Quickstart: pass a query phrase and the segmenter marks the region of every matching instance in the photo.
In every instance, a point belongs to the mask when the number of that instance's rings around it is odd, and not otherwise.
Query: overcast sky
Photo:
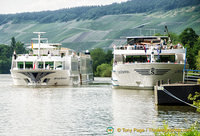
[[[0,0],[0,14],[16,13],[27,12],[37,11],[50,10],[54,10],[64,8],[75,7],[79,6],[92,5],[105,5],[110,4],[115,2],[119,3],[120,2],[128,1],[126,0]]]

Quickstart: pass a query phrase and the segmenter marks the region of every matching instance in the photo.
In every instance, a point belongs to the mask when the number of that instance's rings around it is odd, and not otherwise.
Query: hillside
[[[68,9],[64,9],[53,11],[34,12],[30,13],[11,14],[5,15],[0,15],[0,24],[4,24],[9,22],[12,21],[12,23],[23,23],[29,21],[34,21],[40,23],[44,23],[63,22],[67,22],[75,19],[77,20],[81,20],[96,19],[102,17],[106,15],[111,15],[128,14],[139,13],[152,12],[163,11],[165,12],[171,10],[185,7],[190,6],[195,6],[200,4],[200,0],[172,0],[168,1],[164,0],[129,0],[129,1],[121,3],[115,3],[110,5],[104,6],[100,6],[80,7],[72,8]]]
[[[191,27],[195,30],[197,34],[200,34],[200,5],[194,5],[199,3],[199,1],[195,0],[190,1],[190,3],[186,3],[186,1],[180,2],[182,0],[173,0],[169,2],[168,6],[174,4],[173,2],[179,1],[175,6],[167,7],[164,3],[162,7],[160,1],[161,0],[153,0],[154,5],[157,1],[157,7],[161,6],[160,8],[143,8],[136,10],[132,11],[128,10],[127,11],[122,8],[116,13],[107,13],[111,10],[105,10],[110,6],[113,8],[119,6],[126,7],[127,3],[139,2],[137,0],[133,0],[125,3],[119,4],[114,4],[108,6],[96,7],[84,7],[82,10],[88,11],[89,8],[90,10],[89,16],[93,14],[97,16],[92,18],[82,15],[85,14],[86,16],[86,12],[76,17],[64,21],[59,12],[67,10],[73,10],[75,11],[80,8],[57,10],[59,11],[51,11],[32,13],[27,13],[12,15],[1,15],[0,18],[1,25],[0,26],[0,43],[4,43],[9,44],[11,37],[15,37],[19,41],[26,43],[30,43],[30,39],[36,36],[31,32],[38,31],[46,31],[45,37],[49,38],[49,42],[61,42],[63,46],[71,48],[80,51],[87,49],[95,48],[99,47],[106,48],[111,48],[113,44],[121,44],[125,42],[122,38],[126,36],[143,35],[152,35],[155,33],[164,33],[164,26],[167,25],[170,32],[181,33],[186,27]],[[57,15],[60,19],[53,18],[53,15]],[[102,14],[98,14],[100,9],[102,10]],[[33,15],[37,13],[37,20]],[[52,21],[47,21],[47,18],[52,19]],[[92,9],[97,12],[91,12]],[[27,14],[30,17],[27,20]],[[48,16],[44,15],[48,12]],[[24,15],[24,19],[22,19],[22,15]],[[123,9],[123,12],[119,11]]]

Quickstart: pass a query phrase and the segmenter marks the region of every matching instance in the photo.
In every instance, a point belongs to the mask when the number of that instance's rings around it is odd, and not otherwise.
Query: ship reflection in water
[[[167,121],[170,127],[183,128],[188,128],[193,123],[200,118],[200,114],[193,109],[184,106],[172,107],[171,106],[167,107],[158,107],[154,105],[154,98],[153,91],[149,90],[142,91],[134,90],[112,89],[110,79],[108,78],[95,78],[95,83],[88,85],[73,87],[66,87],[62,86],[56,87],[39,87],[35,88],[33,87],[13,86],[11,76],[9,75],[0,75],[0,120],[0,135],[107,135],[106,131],[107,127],[120,128],[138,128],[136,129],[156,128],[162,125],[163,120]],[[114,130],[115,135],[121,135],[118,133]]]

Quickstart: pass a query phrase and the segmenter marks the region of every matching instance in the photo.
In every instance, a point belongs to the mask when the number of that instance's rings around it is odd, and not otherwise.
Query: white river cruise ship
[[[38,38],[32,38],[31,46],[27,47],[32,50],[27,54],[18,54],[14,53],[12,60],[12,64],[10,72],[14,82],[14,85],[75,85],[87,83],[93,81],[93,77],[92,62],[89,51],[82,53],[77,54],[75,51],[67,48],[61,48],[61,44],[57,43],[48,43],[48,38],[41,38],[41,35],[46,32],[35,32],[33,33],[38,34]]]
[[[171,45],[167,45],[168,40],[168,36],[137,36],[135,37],[127,37],[127,44],[123,46],[115,46],[113,51],[114,57],[113,63],[112,78],[112,84],[114,88],[123,88],[146,89],[153,89],[153,88],[159,80],[164,83],[170,82],[172,83],[183,82],[183,70],[185,66],[186,58],[186,50],[179,44],[175,46]]]

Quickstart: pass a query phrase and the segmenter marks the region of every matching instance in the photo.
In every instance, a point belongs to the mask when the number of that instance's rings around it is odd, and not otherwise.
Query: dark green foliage
[[[118,4],[116,3],[109,5],[105,6],[75,7],[77,8],[64,9],[53,11],[46,11],[40,12],[26,13],[14,14],[4,15],[0,15],[0,25],[3,24],[10,22],[8,21],[13,21],[13,23],[21,23],[25,21],[36,21],[40,23],[50,23],[59,21],[61,22],[65,22],[76,19],[76,20],[95,19],[96,19],[105,15],[129,14],[134,13],[139,13],[150,12],[159,11],[161,10],[166,11],[170,10],[187,6],[191,6],[200,4],[200,0],[169,0],[171,1],[163,0],[131,0],[126,2]],[[198,10],[200,9],[195,9]]]
[[[111,63],[111,62],[113,58],[112,50],[108,50],[106,53],[105,60],[106,63]]]
[[[200,51],[200,43],[198,39],[199,37],[192,28],[187,28],[180,34],[179,39],[184,46],[185,47],[187,48],[187,60],[189,64],[189,67],[192,69],[196,69],[196,57],[198,54],[199,49]]]
[[[3,45],[0,45],[0,60],[4,60],[11,57],[9,56],[12,56],[12,48],[9,46],[5,45],[1,44]]]
[[[103,49],[99,48],[97,48],[95,49],[90,51],[91,56],[93,61],[93,67],[94,75],[96,76],[107,77],[111,76],[111,72],[112,66],[111,62],[113,57],[111,49],[110,51],[109,49],[106,53]]]
[[[3,45],[0,45],[0,74],[6,74],[10,72],[11,62],[11,58],[14,50],[15,50],[17,54],[21,54],[26,52],[25,48],[23,43],[19,42],[16,42],[14,37],[12,37],[11,40],[11,46],[5,45],[1,44]]]
[[[9,73],[11,64],[12,49],[10,46],[4,45],[0,45],[0,74],[2,74]]]
[[[91,51],[90,52],[93,62],[93,71],[95,72],[98,65],[100,65],[105,62],[105,57],[106,55],[103,49],[99,48],[95,49]]]
[[[195,49],[193,50],[197,51],[195,53],[199,54],[197,55],[195,61],[196,59],[196,66],[195,64],[196,68],[196,69],[200,70],[200,37],[197,42],[196,42],[194,47]]]
[[[15,47],[16,54],[21,54],[26,53],[26,49],[24,48],[24,44],[20,42],[17,42],[16,45],[16,49]]]
[[[111,77],[111,74],[112,66],[113,65],[104,63],[100,65],[99,65],[96,70],[96,74],[95,75],[99,77]]]
[[[16,47],[16,41],[14,37],[12,37],[11,40],[11,46],[13,52]]]
[[[188,44],[191,48],[193,46],[195,42],[197,42],[198,37],[199,37],[192,28],[186,28],[180,35],[179,37],[182,44],[184,45]]]

